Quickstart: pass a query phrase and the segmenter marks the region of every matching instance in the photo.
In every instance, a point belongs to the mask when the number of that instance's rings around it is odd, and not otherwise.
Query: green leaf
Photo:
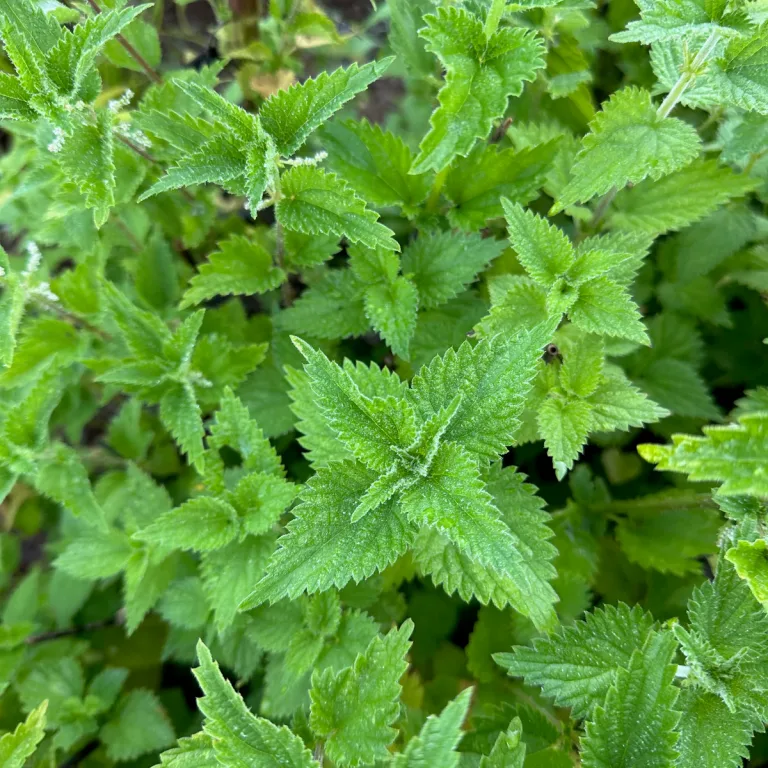
[[[141,202],[163,192],[197,184],[214,183],[239,194],[245,194],[246,190],[243,184],[243,179],[249,161],[244,148],[239,140],[226,133],[217,133],[201,147],[180,157],[174,166],[168,168],[166,175],[139,196],[137,202]]]
[[[649,179],[630,189],[622,190],[614,201],[613,212],[609,214],[609,223],[614,227],[655,236],[671,230],[678,230],[704,217],[729,200],[747,193],[755,188],[755,180],[748,176],[735,174],[729,168],[719,166],[716,160],[699,160],[679,171],[657,180]],[[673,207],[668,204],[673,198],[676,202]]]
[[[626,668],[620,668],[603,704],[595,709],[592,720],[586,724],[586,734],[582,742],[582,757],[584,768],[668,768],[678,756],[675,747],[678,737],[674,729],[681,715],[674,707],[679,691],[672,683],[675,675],[675,666],[671,664],[677,648],[673,634],[666,632],[651,636],[644,648],[633,653]]]
[[[76,184],[84,197],[86,206],[94,210],[94,220],[98,229],[108,220],[110,209],[114,206],[116,183],[112,123],[113,115],[107,108],[96,112],[94,121],[84,121],[76,125],[72,133],[63,142],[61,150],[56,157],[66,178]]]
[[[749,585],[755,598],[765,606],[768,606],[768,543],[764,538],[751,542],[740,540],[736,546],[729,549],[726,553],[726,559],[733,563],[740,578],[745,580]]]
[[[365,120],[359,122],[349,121],[343,122],[335,121],[323,126],[321,133],[322,144],[329,153],[328,164],[331,169],[352,186],[358,195],[375,206],[401,206],[406,212],[415,210],[425,199],[429,191],[429,178],[424,175],[409,175],[413,159],[411,151],[401,138]]]
[[[213,615],[215,626],[220,632],[233,624],[240,604],[251,592],[254,586],[264,574],[267,563],[274,550],[274,535],[257,537],[248,536],[241,542],[234,542],[220,549],[202,555],[201,570],[204,590],[209,604],[213,609]]]
[[[549,583],[555,574],[551,561],[556,552],[548,540],[552,534],[546,524],[547,514],[542,511],[543,501],[537,496],[535,487],[524,483],[524,476],[509,468],[503,471],[493,469],[486,486],[512,535],[517,542],[518,556],[507,564],[506,570],[501,572],[483,565],[464,553],[443,534],[434,529],[425,528],[420,531],[414,545],[414,556],[421,569],[450,594],[456,592],[465,601],[475,598],[484,604],[491,602],[500,608],[510,604],[518,612],[531,617],[536,626],[544,628],[554,625],[555,618],[552,605],[557,598]]]
[[[174,739],[173,728],[155,693],[144,689],[134,689],[119,703],[115,713],[100,731],[100,738],[106,747],[107,753],[110,758],[117,761],[129,761],[151,752],[156,752],[170,746]]]
[[[679,740],[676,746],[680,754],[675,765],[681,768],[740,768],[747,757],[752,739],[752,730],[746,717],[740,712],[731,712],[719,697],[700,688],[687,687],[681,690],[676,706],[682,713],[678,726]]]
[[[106,523],[104,513],[94,496],[87,471],[76,450],[61,443],[56,443],[49,452],[38,464],[35,479],[35,487],[44,495],[65,507],[88,524],[106,532]]]
[[[700,0],[635,0],[640,10],[641,20],[631,20],[624,31],[611,35],[611,40],[619,43],[640,42],[647,45],[670,39],[677,39],[697,33],[709,33],[713,28],[705,3]]]
[[[519,28],[501,28],[487,39],[480,19],[459,8],[438,8],[437,13],[423,17],[428,26],[419,33],[427,42],[427,49],[437,55],[446,71],[445,83],[438,95],[440,105],[430,118],[431,129],[420,145],[420,151],[412,168],[413,173],[422,173],[428,170],[441,171],[458,155],[466,157],[477,139],[484,138],[490,133],[494,121],[504,116],[510,96],[520,96],[525,81],[532,81],[544,64],[542,42],[537,36]]]
[[[236,511],[228,502],[212,497],[202,496],[190,500],[178,507],[161,515],[155,521],[135,535],[136,539],[167,549],[193,550],[201,552],[219,549],[233,540],[240,530],[240,522]]]
[[[548,142],[538,146],[517,151],[510,149],[499,151],[495,145],[479,145],[467,158],[454,163],[446,179],[444,193],[454,206],[447,212],[451,225],[471,231],[483,227],[488,220],[503,216],[502,198],[520,204],[524,204],[536,198],[553,163],[558,147],[556,142]]]
[[[162,597],[158,606],[158,612],[169,624],[187,629],[196,630],[202,628],[206,621],[210,610],[206,602],[201,580],[197,577],[193,576],[172,582]]]
[[[480,768],[523,768],[526,752],[526,745],[522,738],[522,726],[519,718],[514,718],[508,730],[499,734],[489,755],[481,757]],[[544,768],[550,764],[543,763]],[[558,767],[553,764],[553,768]]]
[[[364,300],[365,284],[360,281],[352,270],[328,270],[320,281],[313,285],[301,295],[294,305],[277,316],[277,323],[282,330],[319,339],[338,339],[350,336],[361,336],[369,330],[370,322],[365,313]]]
[[[0,118],[15,120],[35,120],[37,116],[36,112],[27,104],[31,96],[22,85],[20,79],[4,73],[0,73]]]
[[[571,243],[562,231],[550,224],[543,218],[517,204],[502,199],[510,240],[517,253],[518,259],[530,276],[538,283],[547,288],[559,277],[568,271],[574,261],[574,252]]]
[[[319,168],[304,165],[291,167],[282,177],[282,196],[276,206],[276,218],[285,228],[306,234],[344,236],[353,243],[360,243],[372,249],[380,248],[391,251],[399,251],[400,247],[393,237],[394,232],[378,222],[378,215],[367,208],[364,202],[344,180]]]
[[[366,313],[374,329],[380,332],[385,341],[395,354],[408,360],[410,341],[415,330],[419,300],[418,288],[406,277],[399,276],[390,284],[382,283],[370,286],[365,292],[365,301]]]
[[[669,415],[668,411],[647,398],[645,394],[632,385],[620,369],[615,367],[608,367],[605,372],[603,380],[588,399],[592,409],[592,431],[628,430],[632,427],[640,427],[647,423],[653,423]]]
[[[284,271],[273,265],[272,256],[261,244],[242,235],[232,235],[218,244],[218,250],[210,254],[208,262],[199,268],[198,274],[193,276],[181,302],[181,308],[183,309],[220,295],[248,295],[264,293],[279,286],[286,278]]]
[[[394,59],[388,58],[359,67],[355,63],[346,69],[340,68],[329,74],[324,72],[316,78],[311,78],[286,90],[279,91],[270,97],[262,107],[259,114],[265,130],[272,136],[281,155],[289,158],[303,145],[311,133],[324,123],[347,102],[383,75]]]
[[[636,184],[646,178],[658,179],[689,164],[699,154],[700,140],[695,128],[676,118],[659,118],[648,91],[631,87],[614,93],[590,124],[591,132],[582,140],[582,148],[576,158],[570,182],[562,192],[549,214],[554,214],[579,202],[586,202],[595,196],[604,194],[614,187],[621,188],[629,184]]]
[[[633,379],[638,386],[663,407],[680,416],[716,420],[720,419],[721,415],[706,385],[694,367],[689,363],[669,358],[661,358],[643,367]]]
[[[532,648],[515,647],[512,653],[495,654],[494,658],[510,675],[524,677],[528,684],[540,685],[545,696],[553,698],[558,705],[571,707],[573,716],[580,719],[589,716],[596,706],[603,703],[609,690],[617,680],[617,672],[629,665],[633,652],[642,650],[652,632],[653,620],[638,607],[631,609],[623,604],[616,607],[608,605],[586,614],[584,621],[578,621],[568,626],[561,626],[551,637],[534,640]]]
[[[568,311],[569,317],[576,326],[588,332],[624,338],[646,345],[650,343],[637,306],[626,289],[606,278],[598,277],[579,286],[577,299]]]
[[[768,58],[768,45],[764,25],[739,35],[730,35],[724,50],[720,49],[716,55],[712,56],[705,71],[698,75],[692,86],[683,93],[681,102],[687,105],[709,109],[721,106],[738,108],[768,115],[768,78],[764,72]],[[685,60],[685,51],[680,41],[673,40],[654,47],[652,62],[659,81],[665,89],[670,89]]]
[[[211,740],[208,735],[201,732],[192,736],[179,739],[177,746],[160,754],[161,765],[170,768],[219,768],[220,764],[216,759]]]
[[[415,76],[423,76],[433,74],[435,68],[434,59],[427,51],[423,40],[419,35],[419,31],[423,26],[424,16],[432,10],[433,6],[430,0],[390,0],[389,5],[391,24],[389,36],[389,42],[393,49],[410,73]]]
[[[736,495],[747,494],[761,496],[768,494],[768,413],[758,412],[741,415],[737,422],[729,425],[704,427],[704,436],[674,435],[672,446],[646,444],[638,446],[639,454],[648,461],[657,464],[657,470],[683,472],[693,481],[722,482],[719,493],[726,495]]]
[[[198,640],[197,649],[199,664],[193,671],[204,694],[197,704],[205,717],[204,731],[211,739],[217,764],[240,767],[260,765],[266,768],[313,768],[316,764],[300,738],[292,733],[286,726],[278,727],[266,719],[257,717],[249,711],[242,698],[224,678],[206,646]]]
[[[516,599],[514,603],[540,627],[551,626],[554,618],[550,607],[555,596],[544,580],[532,568],[528,557],[529,545],[517,532],[510,530],[483,484],[476,463],[470,455],[455,444],[443,443],[437,451],[427,476],[419,480],[402,494],[402,506],[409,519],[421,526],[425,525],[438,531],[473,562],[488,569],[502,585],[509,579],[515,590],[528,594],[527,604],[521,605]],[[546,574],[552,576],[545,565]]]
[[[109,40],[117,35],[151,4],[146,4],[133,7],[127,7],[117,10],[106,9],[78,24],[71,30],[65,30],[55,46],[47,53],[47,68],[50,76],[64,96],[75,98],[80,91],[86,78],[92,71],[98,55]]]
[[[681,491],[679,504],[675,505],[674,491],[637,499],[637,506],[631,509],[617,524],[616,537],[628,559],[644,568],[683,576],[687,573],[697,573],[700,569],[700,557],[717,553],[717,543],[722,521],[716,510],[686,504],[686,493]]]
[[[519,425],[519,418],[543,349],[554,331],[552,325],[545,324],[535,327],[533,331],[495,337],[489,340],[482,340],[473,347],[467,341],[455,352],[452,348],[442,357],[436,357],[415,376],[408,396],[418,416],[425,421],[449,405],[458,391],[463,393],[462,402],[444,437],[487,460],[493,460],[506,451]]]
[[[425,768],[429,766],[441,766],[441,768],[456,768],[461,755],[455,750],[463,735],[462,726],[470,705],[473,689],[467,688],[446,706],[439,715],[429,715],[419,734],[410,740],[402,753],[395,755],[392,764],[393,768]]]
[[[416,284],[420,307],[432,308],[443,304],[463,291],[504,249],[504,244],[491,238],[484,238],[478,234],[470,234],[446,232],[423,233],[405,248],[402,257],[402,271]]]
[[[323,412],[330,426],[353,455],[372,469],[379,470],[388,469],[396,462],[392,447],[407,448],[416,436],[416,425],[413,411],[405,401],[389,397],[369,398],[362,394],[347,370],[333,363],[320,351],[315,350],[300,339],[293,338],[294,343],[307,361],[305,371],[309,376],[312,390],[317,404]]]
[[[333,761],[342,766],[354,766],[371,763],[389,757],[387,748],[398,734],[392,726],[399,715],[400,678],[408,667],[405,657],[411,644],[409,639],[413,629],[413,622],[408,620],[398,629],[392,629],[384,638],[376,637],[364,652],[357,657],[353,665],[337,672],[332,669],[314,673],[312,682],[310,725],[315,733],[325,740],[325,752]]]
[[[540,433],[544,440],[548,455],[552,458],[558,479],[562,479],[567,471],[573,468],[574,462],[578,457],[585,444],[592,425],[592,408],[587,401],[579,399],[567,399],[559,397],[550,397],[538,408],[538,423]]]
[[[28,758],[32,755],[45,734],[46,711],[49,703],[45,700],[27,716],[26,720],[18,725],[14,731],[4,734],[0,739],[0,760],[5,768],[24,768]]]
[[[188,460],[201,472],[204,467],[204,456],[203,441],[204,431],[201,415],[201,411],[191,385],[178,383],[172,386],[163,396],[160,403],[160,418],[183,452],[188,455]]]
[[[270,561],[265,575],[241,606],[241,610],[247,610],[267,601],[274,603],[285,596],[294,599],[303,592],[321,592],[333,586],[341,588],[351,581],[358,582],[378,571],[382,571],[407,550],[412,543],[415,531],[394,502],[388,501],[353,524],[350,519],[361,498],[376,478],[376,474],[359,464],[344,461],[319,470],[304,487],[300,505],[293,510],[295,519],[288,524],[288,533],[279,540],[279,548]]]
[[[114,529],[104,532],[88,528],[75,538],[57,558],[54,563],[56,567],[76,578],[92,580],[110,577],[120,572],[125,567],[133,551],[128,537],[123,533]]]

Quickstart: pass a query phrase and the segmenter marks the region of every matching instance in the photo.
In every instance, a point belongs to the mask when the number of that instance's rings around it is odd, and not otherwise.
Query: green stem
[[[447,167],[436,175],[435,180],[426,205],[427,212],[431,213],[435,213],[438,208],[441,194],[449,173],[449,168]]]
[[[713,31],[697,54],[690,66],[680,76],[657,110],[657,117],[661,119],[666,118],[677,104],[684,93],[692,84],[700,73],[714,51],[719,39],[718,31]]]

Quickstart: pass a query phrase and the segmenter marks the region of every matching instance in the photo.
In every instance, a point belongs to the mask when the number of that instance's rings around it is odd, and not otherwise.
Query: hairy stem
[[[162,77],[154,70],[144,58],[122,34],[118,34],[116,38],[129,55],[134,59],[145,72],[150,79],[157,84],[163,84]],[[88,0],[89,4],[96,14],[101,13],[101,9],[96,0]]]

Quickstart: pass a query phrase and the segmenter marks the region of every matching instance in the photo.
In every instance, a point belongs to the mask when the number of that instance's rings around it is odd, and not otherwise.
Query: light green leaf
[[[526,754],[526,745],[522,738],[522,725],[519,718],[514,718],[508,730],[499,734],[489,755],[481,757],[480,768],[523,768]],[[543,768],[548,768],[549,763],[543,763]],[[556,763],[551,768],[557,768]]]
[[[415,330],[419,300],[419,295],[416,287],[407,277],[399,276],[391,284],[381,283],[369,287],[365,294],[366,313],[374,329],[380,332],[385,341],[395,354],[408,360],[410,341]]]
[[[321,469],[305,485],[300,504],[294,509],[295,519],[288,524],[288,533],[279,540],[279,548],[270,561],[265,575],[242,605],[241,610],[247,610],[267,601],[274,603],[286,595],[292,599],[304,592],[321,592],[333,586],[341,588],[351,581],[358,582],[376,572],[384,569],[406,551],[412,543],[415,531],[394,502],[387,502],[354,524],[350,521],[360,499],[376,478],[376,474],[359,464],[344,461]]]
[[[213,497],[202,496],[192,499],[172,510],[164,513],[148,526],[134,535],[136,539],[167,549],[193,550],[201,552],[219,549],[233,540],[240,530],[240,523],[236,510],[225,501]]]
[[[285,726],[280,727],[265,719],[257,717],[250,712],[242,698],[224,678],[206,646],[199,640],[197,647],[199,666],[193,670],[205,696],[198,700],[198,705],[205,718],[204,732],[211,738],[217,764],[241,768],[258,765],[267,768],[312,768],[317,765],[299,737],[295,735]]]
[[[317,351],[301,340],[294,338],[294,343],[307,361],[305,366],[317,404],[323,412],[330,426],[353,455],[374,470],[387,470],[396,462],[392,447],[407,448],[416,436],[416,423],[413,411],[405,401],[389,397],[369,398],[362,394],[348,371],[331,362],[321,351]]]
[[[676,650],[676,644],[673,634],[666,632],[650,636],[644,648],[633,653],[626,668],[620,668],[603,704],[595,709],[592,720],[586,724],[586,734],[582,741],[582,756],[584,768],[668,768],[678,755],[675,746],[678,736],[674,729],[681,715],[674,708],[679,689],[674,686],[675,667],[672,663]]]
[[[539,431],[544,440],[548,455],[552,458],[558,479],[562,479],[568,470],[572,469],[574,464],[585,444],[592,425],[592,408],[587,401],[579,399],[567,399],[559,397],[548,397],[538,409],[538,419]]]
[[[89,528],[75,538],[57,558],[54,562],[55,567],[76,578],[92,580],[110,577],[120,572],[125,566],[133,551],[127,535],[120,531],[113,529],[103,532]]]
[[[307,234],[344,236],[354,243],[360,243],[372,249],[380,248],[391,251],[399,251],[400,247],[393,237],[394,232],[378,222],[378,215],[366,207],[365,203],[344,180],[319,168],[304,165],[291,167],[282,177],[282,196],[276,206],[276,218],[287,229]]]
[[[66,178],[76,184],[84,197],[86,206],[94,210],[94,220],[98,229],[108,220],[110,209],[114,206],[116,183],[112,125],[113,115],[107,108],[97,111],[92,122],[86,120],[76,125],[71,134],[65,138],[60,152],[55,155]]]
[[[272,136],[281,155],[289,158],[303,145],[311,133],[324,123],[347,102],[383,75],[394,59],[388,58],[359,67],[355,63],[346,69],[340,68],[330,73],[323,72],[316,78],[311,78],[286,90],[278,91],[265,102],[259,113],[265,130]]]
[[[700,140],[695,129],[678,118],[659,118],[649,92],[638,88],[630,87],[614,93],[597,114],[590,125],[591,131],[582,141],[582,147],[572,169],[572,178],[549,213],[554,214],[579,202],[586,202],[595,196],[604,194],[614,187],[622,188],[628,184],[636,184],[646,178],[658,179],[687,165],[699,154]]]
[[[626,30],[612,35],[610,39],[618,43],[640,42],[647,45],[670,39],[677,39],[697,33],[706,34],[713,29],[705,3],[700,0],[635,0],[635,4],[640,8],[641,20],[632,20],[627,25]]]
[[[452,348],[442,357],[436,357],[415,376],[409,398],[420,418],[426,420],[450,404],[459,391],[463,394],[462,402],[444,437],[487,460],[493,460],[506,451],[519,424],[519,418],[543,349],[554,332],[554,326],[545,323],[536,327],[530,332],[499,336],[486,340],[482,340],[473,347],[467,341],[455,352]]]
[[[571,707],[573,716],[579,719],[588,716],[596,706],[604,701],[609,689],[616,681],[618,671],[628,666],[633,652],[642,650],[654,626],[652,618],[638,607],[630,610],[624,603],[616,607],[608,605],[586,614],[584,621],[578,621],[568,626],[561,626],[551,637],[534,640],[532,648],[515,647],[512,653],[495,654],[494,658],[510,675],[524,677],[527,683],[541,686],[545,696],[552,698],[561,706]]]
[[[261,244],[242,235],[232,235],[218,244],[218,250],[210,254],[208,262],[200,267],[198,273],[192,277],[181,303],[183,309],[220,295],[248,295],[264,293],[279,286],[286,278],[284,271],[273,265],[272,256]]]
[[[726,559],[733,563],[740,578],[747,582],[755,598],[768,608],[768,542],[764,539],[759,539],[753,542],[739,541],[736,547],[730,548],[726,553]]]
[[[376,637],[364,652],[357,657],[353,665],[337,672],[330,668],[314,674],[312,679],[310,726],[315,733],[325,740],[325,753],[340,766],[356,766],[388,758],[387,748],[394,740],[398,732],[392,727],[399,713],[400,679],[407,668],[405,657],[411,644],[409,639],[413,629],[413,622],[408,620],[398,629],[392,629],[384,638]]]
[[[501,28],[487,40],[482,21],[462,8],[438,8],[436,14],[423,17],[428,26],[419,33],[427,42],[427,49],[437,55],[446,70],[445,84],[438,95],[440,105],[431,118],[431,129],[420,145],[420,151],[412,168],[413,173],[422,173],[428,170],[441,171],[458,155],[466,157],[477,139],[487,137],[494,120],[504,117],[509,97],[520,95],[525,81],[532,81],[544,64],[542,42],[534,34],[519,28]]]
[[[518,259],[530,276],[547,289],[559,277],[568,271],[574,261],[574,252],[571,243],[562,231],[549,223],[543,218],[517,204],[502,199],[510,240],[517,253]]]
[[[163,396],[160,403],[160,418],[181,449],[188,457],[189,462],[201,472],[204,467],[204,457],[203,440],[204,432],[200,407],[197,402],[192,386],[188,383],[182,384],[178,383],[173,385]]]
[[[743,414],[737,422],[729,425],[704,427],[704,436],[674,435],[672,446],[648,444],[638,446],[638,451],[647,461],[657,464],[657,470],[683,472],[693,481],[722,482],[719,493],[726,495],[736,495],[747,494],[761,496],[768,495],[768,417],[765,412]]]
[[[18,725],[14,731],[4,734],[0,739],[0,762],[4,768],[24,768],[28,758],[32,755],[45,734],[46,712],[49,703],[45,700],[27,716],[26,720]]]
[[[579,286],[577,299],[568,311],[569,317],[576,326],[587,332],[623,338],[648,345],[650,342],[638,308],[627,290],[607,278],[599,277]]]
[[[216,759],[211,739],[207,734],[200,732],[192,736],[179,739],[177,746],[160,754],[161,766],[169,768],[219,768],[220,764]]]
[[[425,308],[432,308],[443,304],[463,291],[504,249],[504,243],[475,233],[468,234],[452,232],[436,232],[422,234],[405,248],[402,257],[402,272],[411,279],[418,289],[419,305]]]
[[[756,181],[748,176],[735,174],[729,168],[718,165],[717,160],[699,160],[679,171],[657,180],[649,179],[630,189],[622,190],[614,201],[613,212],[609,214],[609,223],[614,227],[655,236],[671,230],[678,230],[704,217],[729,200],[745,194],[755,188]],[[668,205],[671,199],[675,200],[675,206]]]
[[[470,705],[473,689],[467,688],[446,706],[439,715],[430,715],[418,735],[411,739],[402,753],[395,755],[392,764],[393,768],[428,768],[439,765],[443,768],[456,768],[461,754],[455,751],[463,735],[462,725]]]
[[[413,160],[411,151],[401,138],[366,120],[359,121],[332,122],[322,127],[321,138],[324,148],[329,152],[328,164],[333,171],[350,184],[361,197],[375,206],[400,206],[406,211],[412,211],[425,200],[429,191],[429,178],[424,175],[410,175],[409,171]]]

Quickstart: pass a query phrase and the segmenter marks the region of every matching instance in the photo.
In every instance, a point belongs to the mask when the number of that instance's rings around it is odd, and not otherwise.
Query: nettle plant
[[[0,763],[4,766],[266,767],[721,768],[763,764],[768,716],[768,389],[768,312],[768,10],[747,0],[396,0],[350,3],[351,17],[310,0],[127,5],[126,0],[0,0],[0,118],[5,152],[0,162],[0,590]]]

